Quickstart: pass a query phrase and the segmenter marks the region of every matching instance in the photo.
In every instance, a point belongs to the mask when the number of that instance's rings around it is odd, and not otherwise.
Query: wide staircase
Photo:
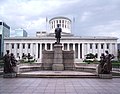
[[[17,69],[18,73],[18,77],[29,77],[29,78],[33,77],[44,78],[42,77],[47,78],[98,78],[97,74],[96,73],[96,66],[98,65],[94,64],[90,64],[80,63],[75,63],[74,65],[74,69],[72,70],[56,71],[49,70],[45,71],[42,69],[42,63],[34,63],[30,64],[19,64]]]

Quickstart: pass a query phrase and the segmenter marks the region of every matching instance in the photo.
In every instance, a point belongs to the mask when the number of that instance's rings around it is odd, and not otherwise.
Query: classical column
[[[36,59],[38,59],[38,43],[36,43]]]
[[[12,45],[13,44],[9,43],[9,53],[13,52],[11,51],[12,49]]]
[[[67,50],[69,51],[70,50],[69,43],[67,45]]]
[[[45,50],[47,50],[47,43],[45,43]]]
[[[118,51],[117,44],[118,43],[115,43],[115,49],[114,54],[116,61],[117,59],[118,52],[117,54]]]
[[[22,58],[22,49],[23,51],[22,47],[22,43],[20,43],[19,54],[21,60]]]
[[[18,50],[17,45],[18,44],[14,43],[14,53],[13,53],[16,59],[17,55],[17,48]]]
[[[33,55],[33,43],[29,44],[31,45],[30,51],[32,51],[30,53],[32,57]]]
[[[28,55],[28,52],[27,54],[28,50],[28,43],[25,43],[25,54]]]
[[[75,43],[73,43],[73,49],[75,52]]]
[[[109,53],[111,54],[113,49],[112,48],[112,43],[110,43],[110,47],[109,50],[110,48]]]
[[[75,43],[73,43],[73,47],[74,55],[74,59],[76,56],[75,45]]]
[[[42,43],[40,43],[40,61],[42,58]]]
[[[87,43],[87,54],[91,53],[90,52],[90,45],[91,44]]]
[[[80,59],[80,43],[78,43],[78,59]]]
[[[64,43],[62,43],[62,50],[64,50]]]
[[[65,19],[64,21],[64,29],[65,27]]]
[[[84,43],[82,43],[82,59],[84,59],[84,55],[85,55],[84,51],[85,47]]]
[[[101,51],[101,45],[102,44],[98,43],[98,58],[100,61]]]
[[[93,43],[92,51],[95,56],[96,52],[95,43]]]
[[[51,42],[50,46],[50,50],[52,50],[53,46]]]
[[[107,49],[107,45],[108,44],[104,43],[104,53]]]
[[[4,43],[4,54],[3,55],[7,54],[6,53],[7,47],[6,48],[6,43]]]

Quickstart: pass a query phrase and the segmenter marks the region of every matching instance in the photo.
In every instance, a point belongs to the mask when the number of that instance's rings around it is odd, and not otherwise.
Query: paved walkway
[[[87,79],[69,78],[51,78],[15,78],[9,79],[11,78],[4,79],[6,78],[0,78],[0,94],[120,94],[120,80],[119,78],[109,79]]]

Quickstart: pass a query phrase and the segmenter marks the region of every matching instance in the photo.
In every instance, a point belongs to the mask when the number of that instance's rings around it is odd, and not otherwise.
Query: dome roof
[[[50,22],[51,20],[58,19],[66,19],[70,21],[71,23],[71,20],[70,19],[66,17],[59,16],[57,17],[52,18],[48,21]]]

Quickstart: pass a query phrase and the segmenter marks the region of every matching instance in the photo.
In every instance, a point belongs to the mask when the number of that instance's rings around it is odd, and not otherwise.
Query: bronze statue
[[[112,71],[112,65],[111,61],[114,57],[114,55],[110,54],[109,53],[107,50],[105,51],[106,55],[105,57],[106,63],[104,65],[105,69],[106,68],[106,69],[105,73],[109,73],[108,74]],[[105,66],[106,66],[106,67],[105,67]]]
[[[4,63],[4,72],[5,74],[10,73],[16,72],[14,70],[14,69],[16,66],[16,64],[17,60],[15,58],[13,53],[9,54],[9,50],[5,51],[8,53],[4,55],[6,56],[3,57]]]
[[[55,33],[56,43],[59,44],[60,42],[61,34],[62,30],[59,26],[59,24],[57,24],[57,28],[55,29]]]
[[[17,60],[15,58],[13,53],[12,52],[10,57],[12,68],[12,72],[15,72],[15,69]]]
[[[100,73],[105,74],[110,74],[110,73],[112,70],[112,65],[111,61],[114,57],[114,55],[110,54],[109,53],[107,50],[105,51],[106,55],[102,54],[100,58],[101,60],[100,59],[100,64],[99,64],[101,68],[100,67],[101,71]]]
[[[11,58],[10,57],[9,50],[5,51],[8,53],[4,55],[6,56],[3,57],[4,63],[4,73],[11,73],[12,71],[11,59],[10,61]]]

